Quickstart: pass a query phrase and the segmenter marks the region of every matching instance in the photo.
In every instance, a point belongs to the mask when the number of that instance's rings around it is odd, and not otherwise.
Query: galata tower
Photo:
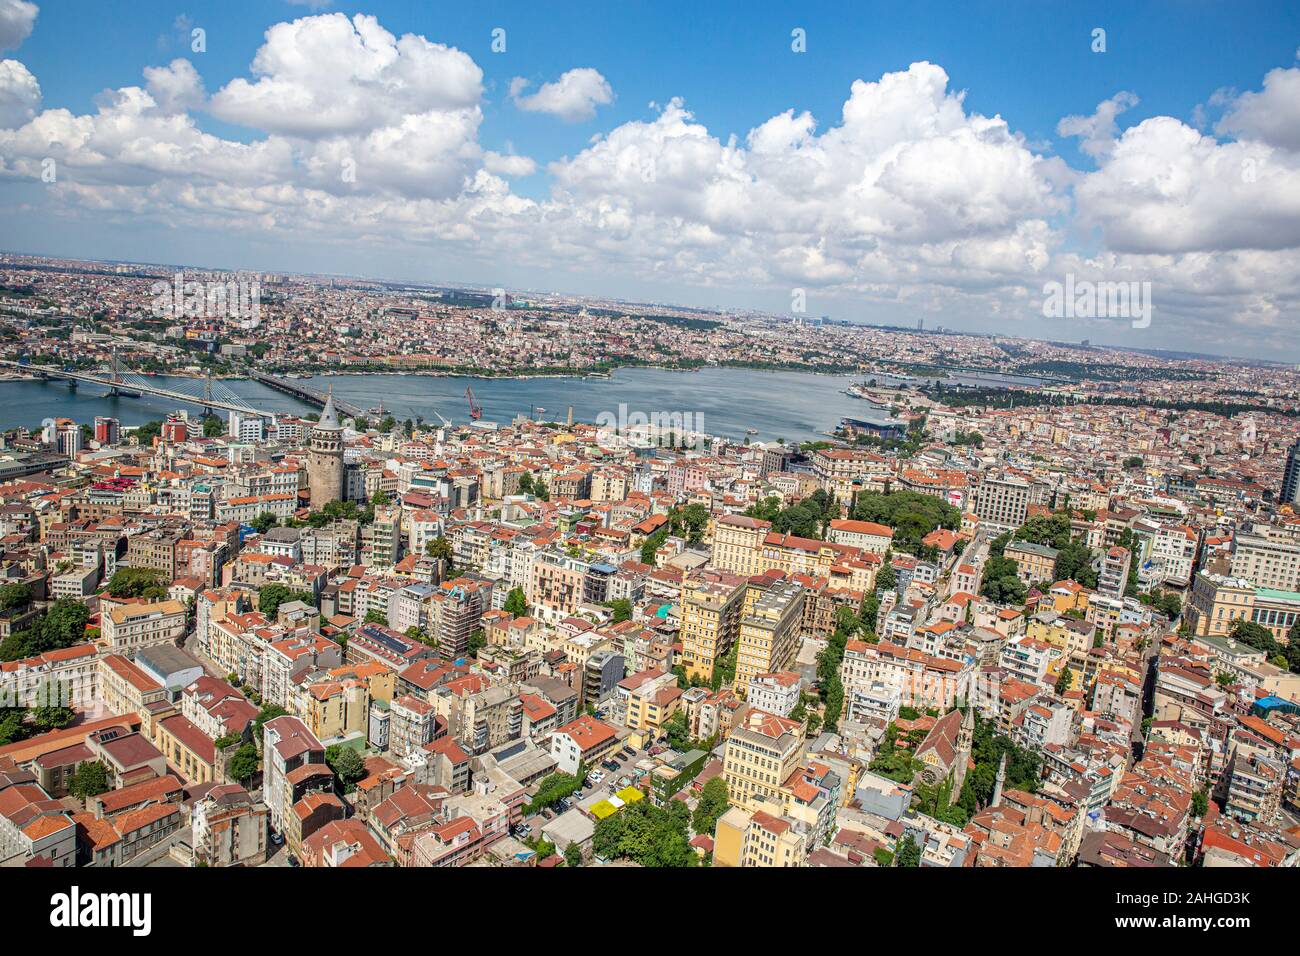
[[[342,428],[338,421],[331,393],[328,397],[318,423],[311,430],[307,469],[311,509],[318,510],[331,501],[342,499],[344,490],[344,472]]]

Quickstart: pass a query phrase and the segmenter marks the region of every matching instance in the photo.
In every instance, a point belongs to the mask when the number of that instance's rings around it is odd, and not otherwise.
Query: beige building
[[[1026,586],[1039,582],[1054,583],[1054,574],[1058,551],[1051,547],[1027,541],[1012,541],[1005,548],[1004,557],[1015,561],[1017,565],[1017,576]]]
[[[356,677],[339,680],[325,680],[312,684],[305,695],[305,712],[302,716],[310,731],[320,740],[325,743],[338,739],[365,735],[368,730],[370,696],[367,682]]]
[[[723,759],[723,774],[728,786],[731,805],[750,811],[757,810],[764,801],[771,800],[779,804],[782,799],[782,786],[799,765],[804,753],[803,725],[797,721],[752,709],[742,725],[733,729],[726,742]]]
[[[761,810],[752,813],[738,807],[732,807],[719,819],[715,829],[713,867],[752,867],[767,868],[804,866],[806,861],[806,841],[790,821]]]
[[[843,519],[832,519],[829,526],[828,541],[860,548],[865,551],[883,555],[889,550],[893,535],[893,530],[887,526],[873,522]]]
[[[1252,620],[1255,600],[1255,589],[1248,580],[1206,572],[1196,574],[1184,617],[1195,636],[1226,636],[1236,620]]]
[[[737,639],[739,643],[734,683],[735,692],[742,695],[747,691],[751,679],[760,674],[791,669],[798,651],[806,592],[797,582],[784,580],[775,575],[751,581],[746,589]]]
[[[759,564],[763,542],[771,527],[770,523],[741,515],[728,515],[717,520],[713,529],[712,565],[721,570],[748,577],[760,572]]]
[[[109,649],[116,652],[130,652],[149,645],[175,640],[185,635],[187,614],[185,607],[180,601],[166,600],[153,603],[121,605],[110,608],[102,617],[102,636]]]

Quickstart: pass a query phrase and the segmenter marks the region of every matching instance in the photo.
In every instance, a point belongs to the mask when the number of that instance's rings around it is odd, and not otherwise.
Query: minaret
[[[975,709],[973,703],[968,702],[966,711],[959,732],[957,740],[957,751],[954,762],[953,773],[953,784],[949,801],[950,805],[954,804],[959,799],[968,767],[973,746]]]
[[[1001,756],[999,765],[995,779],[995,784],[991,801],[990,807],[998,807],[1001,803],[1006,771],[1006,752],[1004,751]]]
[[[331,501],[342,499],[344,474],[342,430],[333,404],[331,388],[319,420],[311,432],[307,467],[311,509],[319,510]]]

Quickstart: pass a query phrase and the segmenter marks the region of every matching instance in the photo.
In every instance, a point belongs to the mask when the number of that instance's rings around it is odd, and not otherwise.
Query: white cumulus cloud
[[[588,120],[595,116],[597,106],[613,102],[613,91],[606,78],[593,68],[576,68],[563,73],[556,81],[545,83],[534,93],[525,95],[522,91],[530,85],[527,80],[517,77],[511,82],[510,93],[517,107],[524,111],[550,114],[570,123]]]

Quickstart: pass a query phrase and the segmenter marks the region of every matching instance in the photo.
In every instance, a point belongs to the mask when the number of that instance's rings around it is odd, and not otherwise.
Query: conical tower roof
[[[327,394],[327,399],[316,427],[322,429],[332,429],[339,430],[340,426],[332,398],[332,385]]]

